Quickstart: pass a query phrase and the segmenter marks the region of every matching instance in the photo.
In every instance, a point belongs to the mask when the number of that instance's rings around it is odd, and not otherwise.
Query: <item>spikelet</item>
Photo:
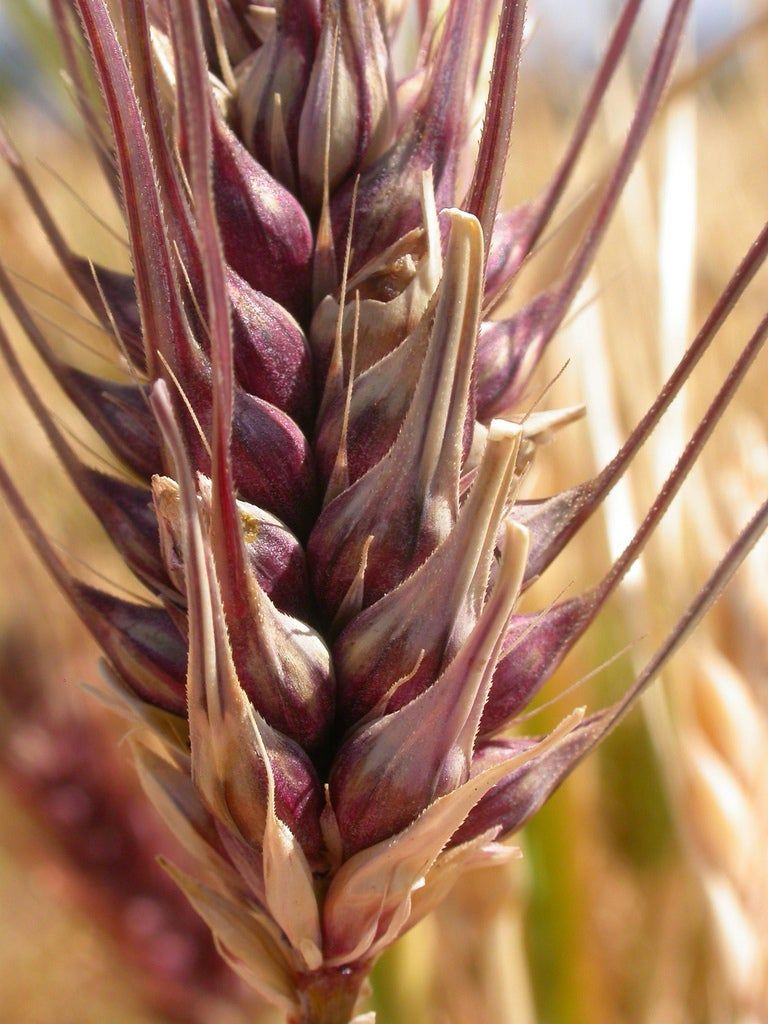
[[[521,592],[552,563],[619,480],[685,382],[766,255],[768,228],[760,234],[670,378],[617,454],[595,478],[550,498],[520,498],[540,441],[579,416],[580,410],[532,412],[531,378],[591,265],[670,76],[691,0],[672,0],[626,136],[583,234],[554,282],[505,319],[491,319],[555,212],[634,24],[640,0],[626,0],[563,160],[541,195],[506,214],[498,209],[513,120],[525,14],[525,0],[489,1],[412,4],[421,42],[404,77],[398,48],[406,4],[358,0],[283,0],[261,5],[201,0],[54,0],[53,15],[84,118],[125,216],[133,274],[93,266],[71,251],[8,139],[1,152],[71,280],[102,327],[113,334],[130,372],[122,382],[109,382],[72,367],[52,346],[2,268],[0,290],[41,358],[126,471],[121,478],[83,464],[32,389],[4,332],[0,350],[64,467],[151,598],[143,604],[97,590],[73,577],[34,518],[8,470],[0,468],[0,485],[14,514],[107,657],[102,674],[111,699],[135,725],[134,753],[145,790],[199,866],[193,875],[166,865],[236,971],[294,1023],[348,1024],[375,957],[436,906],[462,873],[517,856],[502,840],[516,832],[621,717],[691,631],[766,527],[768,507],[760,508],[659,650],[617,702],[588,716],[578,708],[545,736],[502,735],[593,620],[636,559],[765,340],[766,320],[746,345],[636,536],[600,584],[536,613],[515,611]],[[478,94],[487,101],[479,148],[467,181],[462,156]],[[86,43],[110,127],[91,103],[76,54]],[[490,84],[481,81],[483,47],[497,8],[500,14]]]

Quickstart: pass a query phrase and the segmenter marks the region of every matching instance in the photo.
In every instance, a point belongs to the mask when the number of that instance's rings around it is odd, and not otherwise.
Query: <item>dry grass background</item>
[[[722,950],[707,899],[720,884],[752,907],[763,862],[733,865],[729,791],[714,785],[701,762],[733,763],[741,734],[736,717],[734,748],[720,743],[728,716],[713,713],[702,666],[712,649],[734,666],[757,716],[766,716],[766,659],[754,656],[756,637],[765,645],[768,583],[755,571],[706,625],[651,699],[561,790],[523,835],[524,861],[468,879],[439,914],[423,923],[382,961],[374,976],[380,1024],[723,1024],[764,1021],[760,1008],[747,1008]],[[764,176],[768,162],[768,41],[757,32],[733,59],[668,106],[633,178],[579,306],[585,307],[558,336],[541,376],[541,385],[572,360],[545,400],[550,407],[587,399],[589,421],[571,426],[540,452],[535,484],[541,491],[574,483],[594,470],[638,417],[686,336],[690,337],[768,213]],[[6,785],[0,799],[0,1016],[1,1024],[155,1024],[172,1019],[153,1004],[121,947],[77,894],[50,835]],[[545,700],[633,641],[631,651],[582,688],[579,698],[594,707],[619,692],[653,640],[661,636],[750,510],[734,483],[726,506],[721,499],[728,479],[743,480],[757,446],[766,444],[765,386],[767,363],[763,357],[710,445],[706,457],[622,598],[615,598],[549,685]],[[0,632],[2,685],[35,671],[61,715],[82,713],[78,681],[95,678],[93,647],[28,550],[4,509],[0,509]],[[649,505],[655,486],[724,370],[765,309],[767,274],[762,273],[702,364],[683,407],[668,418],[608,515],[585,530],[555,578],[538,591],[542,601],[572,579],[590,586],[634,518]],[[50,458],[45,441],[2,371],[3,417],[0,449],[19,475],[45,525],[69,550],[123,582],[128,580]],[[101,212],[113,209],[81,142],[36,109],[15,103],[2,114],[73,243],[101,260],[122,259],[119,248],[34,159],[50,164]],[[543,184],[559,153],[574,110],[556,80],[529,68],[522,95],[508,189],[510,201],[529,196]],[[0,226],[4,262],[70,301],[74,298],[6,173],[0,171]],[[615,86],[573,189],[572,205],[600,174],[630,110],[634,78],[627,71]],[[93,441],[23,344],[18,347],[47,400],[89,445]],[[554,272],[545,246],[526,274],[516,299]],[[60,306],[26,288],[34,306],[61,320]],[[739,773],[755,823],[765,806]],[[734,622],[745,625],[752,655],[734,644]],[[65,348],[83,366],[104,373],[95,356]],[[768,935],[753,911],[757,942],[765,956]],[[222,1008],[211,1008],[207,1022],[226,1021]],[[736,714],[745,702],[726,696],[725,706]],[[98,333],[85,331],[91,345],[106,350]],[[685,197],[694,201],[695,221],[687,220]],[[733,954],[737,938],[725,931],[725,948]],[[759,427],[746,426],[750,411]]]

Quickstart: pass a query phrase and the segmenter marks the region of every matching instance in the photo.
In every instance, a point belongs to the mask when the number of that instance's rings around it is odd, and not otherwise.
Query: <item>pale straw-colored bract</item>
[[[768,320],[759,326],[631,543],[599,586],[533,614],[514,611],[521,592],[548,567],[613,487],[684,383],[766,255],[768,228],[759,235],[666,385],[613,460],[595,478],[549,498],[520,497],[540,441],[579,416],[582,410],[538,411],[531,377],[585,277],[671,73],[691,0],[672,1],[626,137],[575,251],[564,254],[560,280],[503,319],[498,312],[563,194],[642,3],[626,0],[562,161],[541,195],[505,214],[498,209],[512,125],[525,16],[525,0],[389,3],[373,0],[115,0],[52,0],[52,14],[76,98],[105,174],[124,210],[134,274],[94,266],[70,250],[8,139],[2,152],[68,274],[125,358],[125,381],[103,381],[63,361],[41,331],[3,269],[0,288],[39,354],[126,471],[120,478],[83,464],[29,385],[3,333],[0,348],[74,483],[152,599],[142,605],[93,588],[71,576],[4,469],[0,483],[19,521],[104,651],[107,698],[134,722],[132,746],[144,788],[198,864],[193,878],[167,865],[236,971],[295,1022],[347,1024],[374,958],[437,904],[463,872],[517,856],[504,843],[617,721],[695,626],[765,527],[768,509],[762,506],[651,661],[617,704],[588,715],[577,709],[546,736],[503,736],[594,618],[639,554],[763,342]],[[93,102],[78,53],[84,40],[103,99],[106,122]],[[477,94],[488,95],[477,153],[467,152]],[[490,34],[496,38],[489,84],[484,50]]]

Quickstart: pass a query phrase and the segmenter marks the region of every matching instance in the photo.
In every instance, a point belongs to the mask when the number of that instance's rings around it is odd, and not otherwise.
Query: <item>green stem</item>
[[[367,976],[370,965],[366,964],[332,969],[326,969],[304,976],[299,983],[300,1013],[289,1020],[288,1024],[349,1024],[354,1014],[361,987]]]

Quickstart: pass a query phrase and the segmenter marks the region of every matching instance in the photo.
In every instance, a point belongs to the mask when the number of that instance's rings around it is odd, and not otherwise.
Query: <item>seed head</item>
[[[597,614],[644,545],[765,338],[768,321],[752,337],[636,536],[600,585],[534,614],[515,611],[520,593],[551,564],[617,481],[674,397],[766,254],[768,229],[763,230],[667,385],[612,462],[592,480],[550,498],[519,497],[540,444],[584,410],[533,411],[531,377],[583,280],[668,82],[690,0],[673,0],[629,130],[585,231],[555,284],[504,319],[491,319],[554,213],[634,23],[641,0],[626,1],[565,156],[541,196],[506,214],[497,211],[512,127],[525,14],[525,0],[452,0],[446,5],[368,0],[215,0],[53,0],[53,16],[80,108],[125,216],[133,273],[93,266],[71,251],[9,141],[1,151],[82,299],[119,346],[129,373],[121,383],[102,381],[66,363],[49,343],[2,269],[0,288],[42,359],[127,472],[123,479],[82,465],[28,382],[3,332],[0,349],[74,483],[151,597],[146,604],[128,602],[74,579],[37,525],[6,470],[0,483],[21,523],[106,654],[110,697],[140,726],[132,745],[149,796],[200,866],[196,878],[168,869],[213,931],[231,966],[294,1020],[347,1022],[374,957],[438,903],[461,873],[517,854],[501,842],[522,826],[581,758],[612,728],[718,594],[767,522],[763,506],[642,674],[617,703],[586,717],[579,708],[546,736],[503,736]],[[109,128],[91,102],[76,53],[86,42]],[[477,155],[466,153],[478,93],[487,101]],[[490,84],[484,82],[483,49],[498,7],[500,17]],[[415,23],[421,36],[411,48],[403,34]]]

